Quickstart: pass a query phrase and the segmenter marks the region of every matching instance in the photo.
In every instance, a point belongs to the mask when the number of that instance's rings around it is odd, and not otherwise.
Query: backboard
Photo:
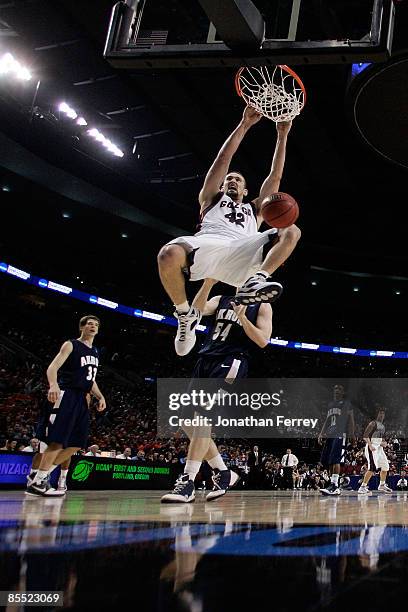
[[[264,35],[258,45],[240,48],[239,43],[232,48],[219,38],[216,26],[209,20],[206,0],[129,0],[115,4],[113,8],[104,53],[105,58],[115,67],[134,69],[202,67],[237,67],[246,65],[344,63],[386,61],[390,55],[394,18],[394,5],[392,0],[255,0],[222,0],[217,6],[218,23],[229,26],[233,32],[234,25],[227,7],[245,6],[245,2],[249,3],[263,21]],[[223,10],[231,23],[227,24],[222,14]]]

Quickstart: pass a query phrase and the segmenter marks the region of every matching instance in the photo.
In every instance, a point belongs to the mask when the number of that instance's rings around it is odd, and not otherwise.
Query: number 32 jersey
[[[254,343],[249,339],[244,330],[231,305],[232,296],[221,296],[219,304],[217,309],[213,316],[207,339],[199,351],[199,355],[203,357],[221,357],[229,355],[244,355],[248,357],[255,347]],[[247,318],[255,325],[257,320],[260,304],[248,305],[245,312]]]
[[[98,348],[88,346],[84,343],[76,339],[69,340],[73,346],[73,350],[65,362],[58,371],[58,384],[62,390],[71,389],[77,389],[86,392],[90,391],[95,380],[99,364]]]
[[[210,234],[231,239],[237,239],[255,235],[258,231],[255,207],[254,203],[239,203],[235,202],[227,195],[220,192],[214,199],[201,216],[201,221],[196,236],[206,235]]]

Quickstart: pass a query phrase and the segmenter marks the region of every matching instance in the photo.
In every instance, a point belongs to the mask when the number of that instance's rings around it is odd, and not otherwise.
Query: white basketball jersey
[[[243,238],[254,235],[258,232],[256,215],[254,206],[248,203],[236,203],[227,195],[220,192],[219,196],[204,212],[201,218],[200,229],[195,235],[205,235],[209,234],[232,239],[236,239]]]

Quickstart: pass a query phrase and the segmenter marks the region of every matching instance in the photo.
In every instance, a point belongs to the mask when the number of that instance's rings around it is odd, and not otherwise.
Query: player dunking
[[[347,432],[351,438],[354,438],[354,417],[353,408],[351,402],[345,398],[345,388],[341,385],[335,385],[333,389],[333,400],[329,403],[326,420],[324,422],[320,433],[318,439],[319,444],[322,444],[322,440],[325,435],[326,439],[321,456],[321,463],[330,468],[331,478],[330,484],[326,487],[319,490],[324,495],[340,495],[341,491],[339,487],[340,467],[344,460],[345,455]]]
[[[258,302],[271,302],[278,298],[282,290],[282,285],[266,280],[289,256],[295,247],[300,236],[300,230],[294,225],[278,231],[273,228],[259,234],[258,230],[263,220],[260,210],[265,197],[278,191],[285,161],[287,137],[291,127],[291,122],[277,123],[277,139],[270,173],[263,183],[257,198],[247,204],[243,201],[248,193],[245,179],[241,173],[228,171],[231,161],[247,131],[261,119],[261,115],[248,105],[245,110],[241,121],[222,146],[205,179],[199,198],[201,223],[199,231],[193,236],[184,236],[174,239],[160,250],[158,257],[159,273],[164,288],[176,307],[175,315],[178,320],[178,329],[174,346],[178,355],[187,355],[196,342],[195,329],[201,318],[201,313],[197,307],[189,305],[186,294],[184,272],[188,273],[190,281],[212,278],[240,288],[234,298],[236,303],[247,304]],[[264,258],[264,247],[278,241]]]
[[[259,303],[247,306],[234,304],[232,296],[216,296],[207,301],[212,286],[216,281],[207,279],[194,300],[194,306],[200,309],[204,316],[212,316],[208,337],[199,352],[199,358],[195,366],[192,379],[209,378],[216,378],[231,385],[235,379],[247,377],[248,364],[254,345],[264,348],[268,344],[272,331],[272,306],[268,303]],[[185,430],[190,440],[190,444],[184,472],[178,479],[172,492],[163,496],[161,501],[165,503],[192,502],[195,498],[194,481],[203,460],[206,460],[212,469],[217,471],[213,478],[214,490],[206,495],[206,501],[211,501],[225,494],[239,479],[238,475],[227,468],[211,436],[211,427],[198,427]]]
[[[90,422],[87,394],[92,393],[99,401],[97,411],[103,411],[106,407],[105,400],[95,380],[99,363],[98,351],[93,345],[94,339],[99,330],[100,322],[99,318],[89,315],[81,318],[79,323],[80,337],[64,342],[60,350],[47,369],[47,376],[49,384],[48,399],[48,410],[45,410],[45,419],[40,425],[37,437],[49,445],[43,454],[37,473],[30,475],[26,492],[31,495],[50,496],[64,495],[66,491],[53,489],[48,482],[49,475],[56,466],[64,463],[76,452],[87,445]]]
[[[393,491],[386,483],[386,479],[389,469],[389,463],[384,450],[387,445],[384,439],[385,433],[385,428],[384,423],[385,413],[385,409],[380,409],[375,420],[371,421],[368,425],[364,433],[363,438],[366,443],[365,450],[365,454],[368,464],[368,468],[366,472],[362,483],[358,491],[359,494],[369,494],[368,484],[374,472],[380,471],[380,483],[377,491],[384,493],[392,493]]]

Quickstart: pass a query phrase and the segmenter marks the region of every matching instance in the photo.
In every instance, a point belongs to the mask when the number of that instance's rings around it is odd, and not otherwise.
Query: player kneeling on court
[[[386,479],[389,468],[389,463],[385,453],[384,448],[388,445],[384,439],[385,431],[384,421],[385,415],[385,409],[380,409],[375,420],[371,421],[364,432],[364,439],[366,443],[365,450],[365,454],[368,464],[368,468],[366,472],[362,483],[358,491],[359,494],[369,494],[368,484],[374,472],[380,470],[380,483],[377,490],[382,493],[392,493],[393,491],[386,483]]]

